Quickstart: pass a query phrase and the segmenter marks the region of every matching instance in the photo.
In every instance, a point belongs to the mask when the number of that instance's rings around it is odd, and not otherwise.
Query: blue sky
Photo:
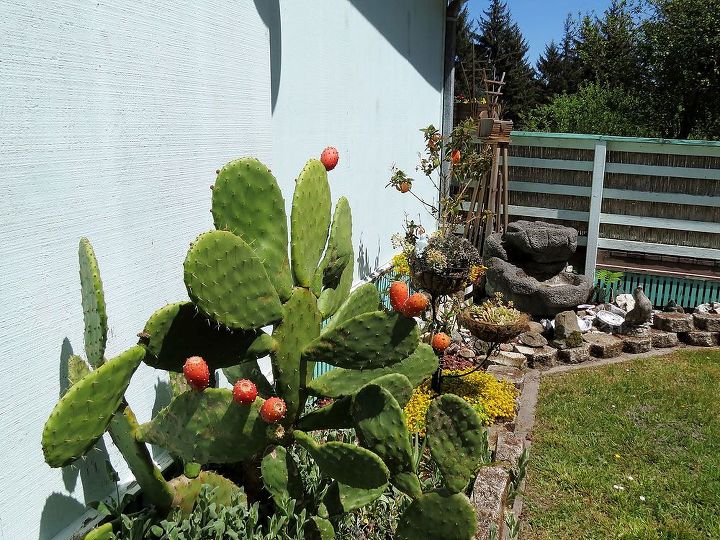
[[[517,22],[523,34],[529,45],[528,57],[533,65],[544,50],[546,43],[553,39],[559,41],[562,35],[564,21],[568,13],[595,11],[600,14],[610,4],[610,0],[506,0],[514,21]],[[469,0],[467,4],[472,19],[479,18],[489,4],[489,0]]]

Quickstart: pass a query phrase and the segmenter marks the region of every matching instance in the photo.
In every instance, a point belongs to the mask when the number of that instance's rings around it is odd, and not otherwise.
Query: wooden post
[[[594,280],[595,269],[596,267],[602,204],[607,150],[607,141],[601,140],[595,144],[591,194],[589,215],[588,220],[588,228],[585,267],[585,274],[590,280]]]
[[[508,144],[503,144],[503,215],[503,231],[507,231],[509,216],[509,199],[508,195],[509,173],[509,165],[508,163],[509,159]]]
[[[490,213],[485,223],[485,227],[483,237],[483,242],[491,233],[494,229],[494,223],[496,223],[497,215],[496,198],[498,178],[499,168],[500,148],[498,144],[495,144],[493,150],[493,158],[489,189],[488,204],[487,209]]]

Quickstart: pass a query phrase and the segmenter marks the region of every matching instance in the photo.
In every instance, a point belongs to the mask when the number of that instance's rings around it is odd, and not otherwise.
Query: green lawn
[[[678,352],[671,355],[542,378],[523,511],[524,539],[570,540],[589,539],[720,539],[720,350]]]

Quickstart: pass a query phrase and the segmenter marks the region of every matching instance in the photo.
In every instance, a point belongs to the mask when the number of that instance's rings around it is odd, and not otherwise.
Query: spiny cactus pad
[[[44,427],[42,438],[42,446],[46,462],[52,467],[63,467],[87,452],[103,434],[120,404],[133,374],[141,362],[145,352],[141,346],[135,346],[102,365],[96,370],[91,372],[71,387],[58,402],[49,417]]]
[[[465,400],[453,394],[445,394],[432,401],[427,411],[426,420],[428,444],[433,458],[441,472],[448,490],[455,493],[463,491],[481,464],[479,461],[487,445],[485,430],[478,414]]]
[[[265,376],[260,369],[257,360],[247,361],[238,365],[223,369],[224,374],[230,384],[233,385],[240,379],[246,379],[252,381],[256,386],[259,395],[264,398],[274,395],[274,388]]]
[[[123,406],[115,413],[110,423],[108,430],[114,443],[125,459],[137,482],[141,488],[145,499],[162,512],[166,512],[170,509],[173,498],[172,492],[159,469],[155,466],[147,448],[145,444],[138,442],[137,438],[139,425],[133,412],[128,406]]]
[[[337,399],[332,403],[312,411],[306,414],[299,419],[296,424],[298,429],[306,431],[322,430],[327,429],[348,429],[353,427],[352,419],[350,411],[352,400],[352,396],[348,396]]]
[[[386,390],[396,401],[401,408],[405,406],[412,396],[413,388],[408,378],[404,375],[400,373],[391,373],[379,377],[373,380],[370,384],[379,386]]]
[[[226,164],[219,172],[212,193],[212,212],[216,229],[229,231],[240,237],[249,245],[262,261],[267,273],[279,296],[284,300],[288,299],[293,285],[288,256],[288,234],[284,200],[275,178],[266,166],[255,158],[242,158]]]
[[[79,356],[73,355],[68,358],[68,383],[70,388],[84,377],[90,373],[90,369],[86,361]]]
[[[311,516],[304,528],[304,534],[305,540],[333,540],[335,537],[335,533],[331,522],[323,518],[316,516]]]
[[[232,391],[225,389],[208,388],[202,392],[186,392],[177,397],[152,420],[148,423],[141,425],[139,435],[144,442],[164,447],[172,454],[186,461],[192,461],[200,463],[224,463],[240,461],[264,450],[267,443],[267,425],[259,417],[259,410],[264,400],[258,397],[253,404],[248,406],[241,406],[233,402]]]
[[[325,327],[325,331],[329,331],[339,324],[361,314],[380,310],[380,298],[379,293],[376,287],[373,283],[367,283],[355,289],[330,319]]]
[[[315,395],[335,398],[354,394],[363,386],[384,375],[395,373],[401,374],[407,377],[413,387],[417,386],[432,375],[438,368],[438,359],[431,347],[425,344],[420,344],[412,354],[395,364],[374,369],[354,370],[336,368],[314,379],[308,383],[308,390]]]
[[[335,210],[327,248],[324,256],[316,273],[316,279],[322,286],[318,299],[318,307],[324,318],[330,317],[346,301],[352,285],[354,268],[354,253],[352,241],[352,218],[350,206],[346,198],[342,197],[338,200]]]
[[[303,359],[310,361],[321,361],[337,367],[361,370],[377,368],[397,363],[412,353],[418,347],[418,330],[415,321],[396,313],[389,313],[382,311],[376,311],[359,315],[325,331],[303,351]]]
[[[106,523],[95,528],[86,534],[83,538],[83,540],[114,540],[117,538],[113,532],[113,523]]]
[[[283,446],[276,446],[262,459],[261,466],[262,479],[266,488],[277,503],[284,499],[292,499],[300,502],[305,496],[305,491],[297,465],[292,456]]]
[[[281,323],[274,328],[273,337],[278,344],[272,358],[273,374],[275,386],[279,397],[283,399],[287,406],[287,412],[283,423],[289,425],[294,421],[298,413],[304,406],[305,397],[303,387],[305,383],[312,375],[314,363],[301,359],[301,352],[306,345],[319,335],[322,321],[314,295],[307,289],[295,288],[290,299],[283,307],[283,318]]]
[[[384,494],[388,484],[377,488],[370,489],[354,487],[334,481],[332,482],[323,498],[323,503],[328,511],[329,515],[340,515],[358,509],[371,503]]]
[[[475,512],[469,500],[462,494],[451,494],[439,492],[430,492],[413,501],[401,517],[396,532],[396,539],[401,540],[416,540],[420,539],[433,540],[473,540],[477,528]]]
[[[231,481],[215,473],[207,471],[203,471],[195,479],[189,479],[183,475],[170,481],[170,486],[174,495],[172,503],[172,507],[179,508],[184,515],[189,515],[204,484],[211,488],[215,488],[211,500],[220,506],[229,506],[236,500],[245,498],[243,491],[235,484]]]
[[[85,349],[88,360],[93,367],[99,366],[103,361],[107,337],[108,324],[102,282],[100,277],[99,266],[92,247],[88,239],[83,237],[80,241],[79,248],[79,260],[81,291],[81,297],[84,320],[84,337]]]
[[[149,366],[170,371],[182,372],[184,363],[190,356],[200,356],[206,361],[211,370],[232,366],[245,361],[254,360],[268,354],[273,345],[273,339],[262,331],[231,330],[218,324],[197,311],[196,307],[190,302],[179,302],[164,306],[153,313],[145,325],[139,341],[148,349],[144,360]]]
[[[199,309],[216,321],[232,329],[253,330],[277,321],[282,316],[282,305],[275,289],[270,281],[260,260],[249,245],[239,237],[227,231],[210,231],[199,236],[189,250],[184,263],[184,274],[186,287],[190,297]]]
[[[311,287],[314,276],[326,245],[331,215],[331,196],[325,168],[319,160],[311,159],[306,163],[297,180],[293,198],[291,217],[291,244],[292,268],[296,283],[303,287]]]

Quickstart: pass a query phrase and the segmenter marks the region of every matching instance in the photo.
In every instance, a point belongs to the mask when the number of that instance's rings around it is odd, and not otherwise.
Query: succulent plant
[[[430,538],[472,539],[476,529],[471,504],[462,492],[478,468],[485,435],[480,418],[470,405],[455,396],[441,396],[432,404],[427,419],[429,447],[446,479],[443,491],[423,494],[414,466],[402,410],[414,387],[437,371],[438,361],[430,346],[420,343],[416,321],[399,313],[383,311],[375,285],[365,284],[351,292],[354,260],[349,201],[340,198],[331,220],[331,200],[326,168],[317,160],[310,160],[297,178],[290,221],[289,242],[285,206],[278,184],[269,169],[252,157],[229,162],[218,173],[212,196],[212,212],[216,229],[202,234],[192,243],[184,263],[184,278],[190,300],[163,306],[149,317],[137,344],[108,362],[103,359],[107,325],[98,266],[88,241],[81,241],[81,270],[87,354],[93,369],[78,358],[73,365],[74,384],[53,409],[43,431],[43,450],[48,464],[59,468],[82,456],[108,430],[131,467],[149,502],[163,512],[172,507],[189,509],[204,482],[222,488],[219,504],[237,491],[237,485],[206,468],[220,464],[242,464],[247,495],[253,499],[251,476],[255,472],[266,496],[277,502],[295,498],[312,519],[312,538],[333,538],[332,521],[341,514],[371,503],[392,485],[414,499],[398,529],[398,538],[416,538],[416,528],[426,526]],[[146,424],[138,425],[123,396],[133,374],[142,362],[170,372],[174,393],[172,401]],[[222,368],[231,383],[252,381],[258,394],[254,399],[234,400],[232,389],[182,385],[178,377],[190,357],[201,357],[211,374]],[[328,483],[320,500],[308,502],[301,478],[286,448],[299,444],[316,463]],[[160,445],[185,465],[186,475],[167,482],[151,460],[145,444]],[[315,429],[354,428],[360,444],[335,441],[321,443],[308,433]],[[330,405],[307,413],[305,405],[311,396],[334,398]],[[272,366],[272,383],[258,369],[257,359],[270,355]],[[325,362],[337,368],[313,379],[315,362]]]

